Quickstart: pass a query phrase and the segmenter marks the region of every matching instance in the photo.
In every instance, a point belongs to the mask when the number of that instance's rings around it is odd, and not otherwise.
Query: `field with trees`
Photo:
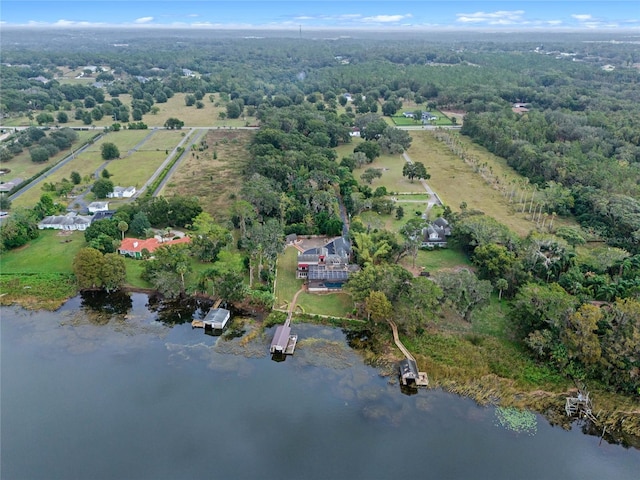
[[[324,297],[301,296],[300,304],[305,313],[352,315],[364,321],[373,356],[389,355],[387,317],[396,320],[403,340],[443,386],[481,399],[519,396],[542,411],[550,407],[525,392],[546,391],[561,399],[574,381],[586,383],[606,401],[601,419],[609,428],[640,435],[640,415],[621,409],[640,394],[640,117],[637,51],[632,39],[621,33],[615,40],[597,33],[470,35],[441,34],[436,39],[397,33],[378,38],[292,39],[274,32],[261,39],[235,38],[234,34],[176,30],[177,42],[168,44],[151,31],[118,32],[118,40],[137,45],[125,55],[111,48],[114,32],[104,29],[79,46],[66,31],[44,32],[37,40],[18,30],[2,33],[0,76],[0,111],[5,126],[32,125],[24,134],[10,136],[0,146],[0,160],[8,166],[27,150],[33,163],[53,162],[77,140],[67,125],[98,130],[106,134],[47,180],[49,191],[35,190],[3,205],[12,213],[2,223],[3,287],[15,294],[34,262],[17,259],[32,246],[56,237],[37,231],[37,221],[62,209],[56,202],[74,179],[90,187],[94,173],[103,163],[118,183],[142,182],[181,139],[186,138],[184,159],[159,195],[121,203],[112,218],[92,223],[78,243],[71,242],[72,263],[42,267],[42,275],[57,273],[76,279],[78,288],[117,289],[127,284],[148,285],[168,299],[204,293],[265,310],[284,304],[300,282],[276,273],[276,259],[292,262],[290,250],[283,256],[285,234],[340,236],[347,218],[354,261],[361,268],[349,278],[344,292],[329,306]],[[190,241],[159,248],[134,265],[112,255],[124,237],[159,235],[172,240],[176,230],[186,233]],[[453,124],[436,129],[402,129],[392,119],[416,111],[449,112]],[[437,211],[451,227],[447,250],[422,251],[422,237]],[[423,218],[426,206],[423,178],[445,201]],[[187,136],[187,127],[209,127]],[[4,275],[5,258],[12,271]]]

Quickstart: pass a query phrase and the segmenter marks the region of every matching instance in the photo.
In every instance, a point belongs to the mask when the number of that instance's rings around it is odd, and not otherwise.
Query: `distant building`
[[[89,213],[94,213],[103,211],[107,211],[109,210],[108,206],[108,202],[106,202],[96,201],[89,204],[87,208],[88,208]]]
[[[137,190],[134,186],[124,187],[119,186],[115,186],[112,192],[108,193],[107,196],[109,198],[131,198],[135,194]]]
[[[8,182],[2,183],[0,185],[0,193],[5,193],[9,192],[15,187],[19,185],[23,182],[23,178],[14,178],[14,179]]]

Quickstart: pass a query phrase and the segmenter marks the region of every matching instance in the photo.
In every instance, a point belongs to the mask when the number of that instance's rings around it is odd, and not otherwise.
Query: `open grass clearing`
[[[465,254],[460,250],[452,248],[441,248],[430,250],[419,250],[416,260],[416,267],[429,272],[436,272],[440,270],[445,270],[463,268],[471,268],[472,264]],[[405,264],[410,264],[411,259],[406,257],[403,260]]]
[[[133,153],[125,159],[111,160],[106,167],[108,171],[112,176],[110,179],[115,185],[124,187],[133,186],[140,188],[147,180],[160,166],[166,158],[164,150],[160,151],[138,151]]]
[[[207,94],[202,100],[204,107],[199,109],[194,106],[187,107],[185,101],[186,93],[177,93],[165,103],[154,103],[160,109],[156,115],[149,113],[143,116],[143,121],[151,127],[158,126],[163,126],[167,119],[172,117],[177,118],[185,122],[185,127],[201,126],[226,127],[242,127],[248,125],[255,125],[257,121],[254,117],[241,117],[237,119],[221,119],[219,116],[220,112],[226,113],[226,105],[220,100],[218,95],[214,95],[214,103],[209,98]]]
[[[297,267],[297,256],[298,250],[292,247],[287,247],[284,252],[278,257],[277,268],[277,274],[275,288],[276,304],[276,308],[287,309],[295,294],[303,286],[304,281],[296,278],[295,274]]]
[[[453,211],[459,211],[459,206],[465,201],[469,209],[477,209],[494,218],[507,226],[519,235],[524,236],[535,229],[535,224],[529,220],[504,198],[501,193],[490,185],[477,173],[449,150],[447,146],[435,139],[430,132],[417,131],[411,132],[413,139],[412,145],[408,153],[413,161],[424,163],[431,177],[427,182],[444,202],[451,207]],[[479,147],[473,146],[478,148],[477,155],[488,162],[499,176],[503,175],[502,170],[511,177],[522,179],[519,175],[504,163]],[[555,224],[556,228],[563,225],[576,225],[572,219],[557,218]]]
[[[137,149],[140,151],[151,151],[158,150],[163,151],[172,149],[182,141],[182,140],[188,133],[187,131],[158,129]]]
[[[21,178],[25,180],[37,174],[45,168],[56,164],[68,156],[90,138],[98,132],[86,131],[78,131],[78,140],[73,143],[71,149],[61,151],[44,163],[36,163],[32,161],[28,148],[23,149],[21,153],[10,160],[6,162],[0,162],[0,168],[6,168],[12,171],[0,177],[2,182],[10,181],[16,178]]]
[[[229,208],[238,196],[243,182],[242,169],[250,157],[248,147],[255,133],[245,130],[212,129],[207,132],[205,139],[208,148],[202,151],[194,150],[188,153],[162,190],[161,194],[167,196],[175,195],[194,196],[198,198],[203,209],[219,221],[229,219]]]
[[[341,292],[318,294],[305,292],[299,295],[296,307],[300,306],[304,313],[309,314],[313,314],[324,315],[343,318],[352,313],[354,306],[353,300],[349,294]],[[300,312],[299,308],[296,308],[296,312]]]
[[[77,252],[86,245],[83,232],[64,232],[56,230],[42,230],[39,237],[19,248],[5,252],[1,255],[2,273],[16,273],[20,274],[41,273],[65,273],[69,274],[73,272],[72,263]]]
[[[372,162],[354,170],[353,174],[356,179],[359,179],[366,169],[371,168],[382,170],[382,177],[374,180],[371,185],[373,190],[380,186],[385,186],[388,192],[410,193],[421,194],[425,191],[419,181],[410,182],[407,178],[402,176],[402,171],[405,161],[402,155],[398,154],[397,155],[383,154]],[[411,156],[412,147],[409,152]]]
[[[88,147],[87,151],[91,152],[95,151],[100,152],[102,144],[107,142],[116,144],[120,152],[120,157],[123,158],[127,156],[128,152],[138,145],[147,137],[151,138],[154,132],[149,130],[122,130],[115,132],[109,132],[97,141]]]

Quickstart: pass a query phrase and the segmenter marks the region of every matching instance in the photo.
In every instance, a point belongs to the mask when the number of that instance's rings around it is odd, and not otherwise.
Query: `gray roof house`
[[[89,227],[92,221],[92,216],[77,215],[75,212],[71,212],[66,215],[47,216],[38,223],[38,228],[42,230],[45,229],[52,229],[72,231],[76,230],[83,231]]]
[[[429,225],[423,229],[423,239],[421,244],[421,248],[431,248],[438,247],[443,248],[447,246],[447,237],[451,235],[451,229],[446,219],[439,217]]]
[[[298,255],[297,264],[297,278],[307,279],[307,284],[309,292],[318,292],[336,290],[340,290],[348,279],[349,275],[359,269],[358,265],[350,264],[351,247],[349,241],[343,237],[337,237],[321,247],[309,249]]]

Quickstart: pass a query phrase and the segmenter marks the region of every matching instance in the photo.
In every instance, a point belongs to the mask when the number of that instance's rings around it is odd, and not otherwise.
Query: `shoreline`
[[[472,399],[482,406],[491,405],[531,410],[542,415],[553,425],[559,426],[564,429],[571,429],[578,419],[568,417],[564,411],[565,398],[576,393],[578,388],[570,388],[563,391],[550,391],[538,388],[527,389],[516,385],[514,380],[490,374],[476,378],[469,376],[470,372],[458,371],[456,375],[445,375],[446,367],[425,355],[413,352],[420,367],[424,366],[430,377],[429,389],[440,388],[444,391]],[[606,429],[605,438],[640,450],[640,404],[631,397],[602,390],[597,388],[590,388],[599,425],[592,425],[593,429],[602,432],[602,428]],[[380,354],[366,348],[351,347],[363,354],[363,360],[375,366],[389,375],[394,375],[397,362],[401,359],[393,341],[386,333],[374,332],[376,342],[383,348]],[[78,292],[62,299],[42,298],[36,295],[17,295],[6,292],[0,293],[0,306],[18,306],[26,310],[57,310],[67,301],[80,293]],[[335,327],[336,325],[324,318],[305,315],[297,321],[326,324]],[[154,289],[126,286],[122,290],[126,292],[152,295],[156,293]],[[194,298],[212,300],[209,295],[193,295]]]

